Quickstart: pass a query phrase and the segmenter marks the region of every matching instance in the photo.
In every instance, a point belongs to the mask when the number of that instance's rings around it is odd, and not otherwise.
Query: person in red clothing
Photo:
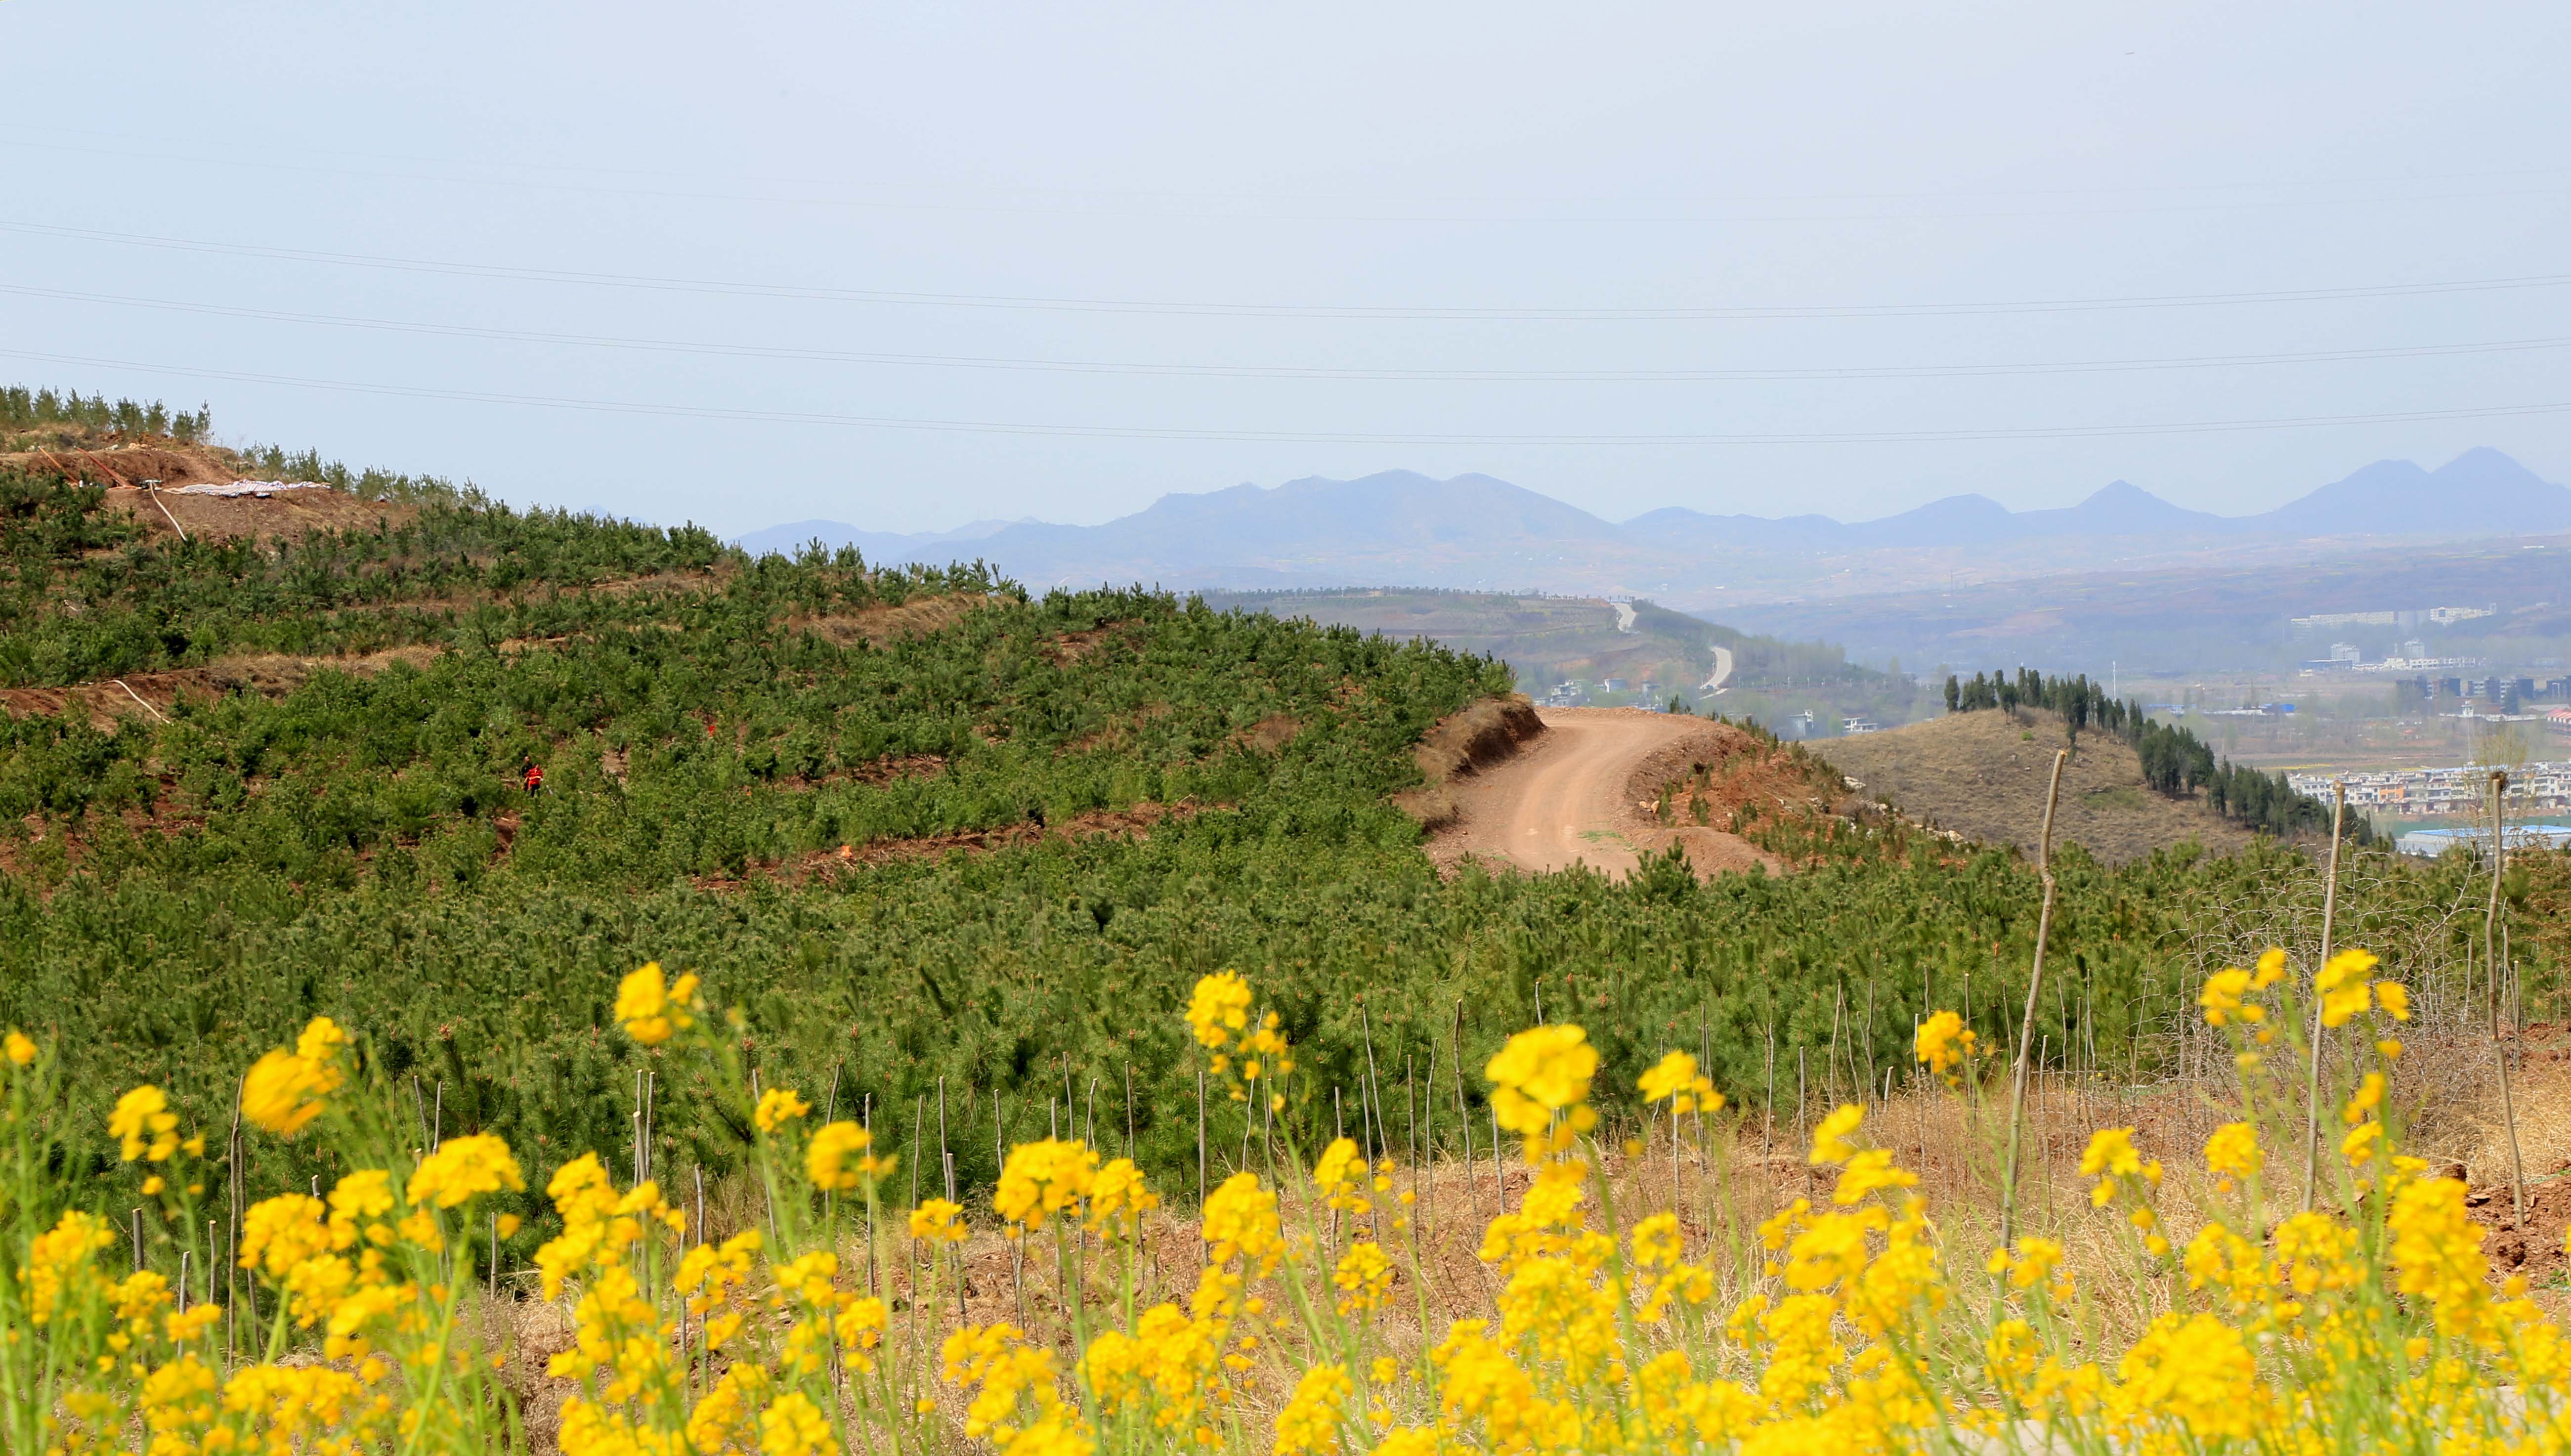
[[[541,791],[543,784],[543,772],[540,764],[530,763],[525,770],[523,784],[525,791],[532,793]]]

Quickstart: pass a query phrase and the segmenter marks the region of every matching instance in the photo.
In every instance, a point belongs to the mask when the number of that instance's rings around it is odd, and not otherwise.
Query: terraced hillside
[[[577,1152],[627,1150],[659,1056],[612,1033],[615,982],[645,959],[716,974],[762,1031],[742,1049],[767,1084],[883,1112],[894,1148],[915,1164],[918,1112],[944,1088],[967,1185],[992,1177],[994,1145],[1046,1127],[1071,1104],[1116,1123],[1130,1081],[1137,1155],[1171,1189],[1194,1187],[1199,1131],[1181,1004],[1199,974],[1248,970],[1300,1049],[1286,1119],[1316,1135],[1370,1067],[1449,1077],[1536,1016],[1576,1008],[1601,1054],[1605,1110],[1635,1115],[1634,1079],[1670,1044],[1697,1045],[1717,1083],[1755,1102],[1773,1047],[1843,1089],[1880,1085],[1925,998],[1970,981],[1981,1035],[2007,1043],[2035,922],[2036,883],[2023,860],[1761,777],[1806,771],[1796,748],[1760,736],[1672,761],[1662,796],[1634,787],[1635,811],[1680,839],[1699,827],[1747,845],[1715,865],[1638,852],[1630,873],[1520,872],[1483,857],[1442,875],[1410,806],[1435,796],[1417,752],[1433,726],[1512,687],[1504,664],[1442,646],[1141,592],[1033,593],[967,568],[878,570],[852,552],[753,558],[698,532],[507,508],[460,490],[290,461],[285,476],[337,481],[350,521],[256,520],[234,533],[157,530],[57,449],[0,481],[0,1019],[76,1045],[78,1127],[99,1130],[115,1090],[150,1080],[193,1127],[225,1127],[241,1067],[320,1012],[365,1030],[367,1066],[418,1090],[422,1119],[503,1134],[545,1173]],[[2094,1045],[2130,1072],[2169,1062],[2208,961],[2256,951],[2203,929],[2209,903],[2265,936],[2316,927],[2317,879],[2309,855],[2253,840],[2231,857],[2064,858],[2056,946],[2080,980],[2038,1007],[2055,1044]],[[2340,911],[2423,928],[2382,952],[2443,966],[2463,934],[2440,916],[2470,871],[2372,858]],[[674,1089],[650,1136],[663,1167],[738,1168],[746,1143],[715,1102]],[[2571,876],[2542,861],[2512,883],[2530,996],[2552,994]],[[107,460],[184,441],[86,425],[76,452]],[[1244,1112],[1206,1110],[1213,1171],[1241,1156]],[[320,1174],[286,1144],[262,1180]]]

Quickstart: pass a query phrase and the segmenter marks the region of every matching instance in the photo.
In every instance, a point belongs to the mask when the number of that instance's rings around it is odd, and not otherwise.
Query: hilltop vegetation
[[[2014,714],[2022,705],[2047,709],[2058,721],[2068,744],[2076,748],[2081,731],[2093,728],[2116,737],[2133,750],[2142,783],[2165,798],[2192,801],[2202,792],[2204,804],[2216,815],[2280,837],[2330,832],[2332,807],[2294,789],[2284,773],[2266,773],[2222,759],[2188,728],[2151,720],[2138,700],[2118,701],[2085,675],[2048,677],[2022,668],[2014,675],[1977,673],[1969,683],[1950,675],[1943,690],[1949,712],[2000,709]],[[2372,842],[2370,822],[2359,813],[2344,819],[2341,831],[2359,843]]]
[[[1169,1014],[1199,974],[1240,966],[1289,1027],[1316,1089],[1354,1088],[1370,1054],[1385,1080],[1480,1064],[1509,1030],[1576,1007],[1602,1050],[1605,1106],[1630,1110],[1634,1077],[1670,1043],[1700,1047],[1718,1083],[1757,1103],[1771,1046],[1842,1090],[1896,1067],[1918,1009],[1961,1000],[1986,1039],[2008,1038],[2035,921],[2035,879],[2021,857],[1784,801],[1736,823],[1795,872],[1699,882],[1674,860],[1614,884],[1590,874],[1440,878],[1392,796],[1421,783],[1411,747],[1436,720],[1513,685],[1506,664],[1446,648],[1136,591],[1033,594],[969,568],[878,570],[852,551],[753,559],[705,535],[426,494],[407,518],[274,539],[187,540],[143,530],[96,485],[22,467],[0,475],[0,659],[11,717],[0,728],[0,1019],[60,1036],[89,1129],[116,1088],[154,1081],[196,1127],[226,1123],[236,1069],[321,1011],[371,1033],[367,1054],[460,1130],[498,1131],[543,1167],[630,1141],[637,1072],[661,1064],[607,1030],[615,979],[646,959],[719,973],[763,1030],[746,1052],[767,1083],[882,1109],[908,1154],[908,1112],[946,1086],[967,1184],[991,1178],[993,1137],[1027,1137],[1067,1100],[1118,1123],[1130,1074],[1140,1156],[1167,1188],[1193,1188],[1197,1126],[1184,1035]],[[2120,867],[2068,852],[2053,950],[2070,969],[2040,1010],[2049,1036],[2141,1073],[2165,1064],[2207,963],[2314,929],[2320,892],[2310,856],[2259,840],[2229,859],[2165,851]],[[2459,950],[2467,866],[2370,859],[2338,909],[2391,959],[2432,973]],[[2545,859],[2511,881],[2530,996],[2550,993],[2571,878]],[[653,1132],[662,1166],[739,1167],[745,1132],[676,1087]],[[1210,1110],[1218,1166],[1245,1135],[1238,1109]],[[1330,1114],[1317,1091],[1283,1114],[1314,1135]]]
[[[2062,716],[2047,709],[2021,708],[2014,711],[1958,714],[1887,732],[1832,739],[1814,746],[1817,752],[1859,786],[1862,798],[1889,801],[1897,809],[1979,842],[2013,844],[2032,854],[2038,842],[2054,751],[2072,747],[2056,818],[2056,843],[2076,842],[2105,862],[2122,864],[2192,843],[2217,854],[2239,851],[2254,842],[2254,833],[2214,812],[2196,796],[2172,797],[2150,787],[2135,749],[2119,737],[2093,732],[2071,737]]]
[[[1209,602],[1399,636],[1424,636],[1454,649],[1503,659],[1515,669],[1519,690],[1541,699],[1560,682],[1595,686],[1606,678],[1622,679],[1639,702],[1641,683],[1654,684],[1650,707],[1670,703],[1770,722],[1806,709],[1839,717],[1863,715],[1885,723],[1907,722],[1924,703],[1903,677],[1850,663],[1836,646],[1748,634],[1646,601],[1628,603],[1633,621],[1622,627],[1616,607],[1602,599],[1405,588],[1207,593]],[[1732,672],[1719,695],[1703,688],[1718,671],[1718,647],[1732,655]]]

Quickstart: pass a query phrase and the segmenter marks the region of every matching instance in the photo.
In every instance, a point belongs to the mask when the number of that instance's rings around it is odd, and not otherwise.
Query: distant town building
[[[2289,786],[2317,798],[2328,799],[2333,781],[2344,781],[2350,807],[2389,811],[2405,817],[2467,816],[2488,812],[2488,768],[2478,766],[2369,771],[2335,775],[2306,772],[2288,774]],[[2571,810],[2571,760],[2532,763],[2513,773],[2503,802],[2510,812]]]
[[[2460,827],[2416,830],[2398,836],[2394,848],[2402,854],[2433,858],[2459,846],[2487,858],[2490,839],[2489,828]],[[2571,824],[2550,824],[2508,825],[2502,841],[2510,852],[2571,847]]]
[[[2357,626],[2393,627],[2406,630],[2422,624],[2445,625],[2495,615],[2497,609],[2495,605],[2480,607],[2445,606],[2416,610],[2391,610],[2317,614],[2290,619],[2291,626],[2299,631],[2310,632]]]
[[[1873,721],[1863,717],[1850,717],[1843,722],[1842,733],[1852,735],[1877,732],[1881,730],[1881,726]]]

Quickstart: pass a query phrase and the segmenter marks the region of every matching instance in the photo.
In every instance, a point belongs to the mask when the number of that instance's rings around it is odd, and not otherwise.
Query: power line
[[[1956,199],[2099,197],[2305,191],[2565,177],[2571,167],[2541,167],[2227,182],[2091,184],[2077,187],[1900,189],[1766,193],[1566,194],[1421,193],[1398,196],[1357,192],[1222,191],[1204,189],[1037,186],[876,183],[879,188],[1044,198],[1231,205],[1285,202],[1363,206],[1395,204],[1553,208],[1608,206],[1695,207],[1847,202],[1921,202]],[[543,173],[792,187],[844,187],[846,179],[696,170],[488,159],[306,146],[301,156],[498,172]],[[0,123],[0,131],[163,146],[167,140],[147,134],[18,122]],[[164,153],[19,142],[48,150],[92,150],[98,155],[282,167],[272,150],[258,159],[182,157]],[[939,207],[870,197],[851,201],[857,206]],[[1023,206],[999,211],[1049,211]]]
[[[1945,442],[2224,433],[2387,423],[2529,416],[2571,412],[2571,401],[2434,410],[2154,423],[1854,432],[1765,432],[1592,435],[1337,432],[1090,425],[899,417],[647,403],[318,379],[237,370],[207,369],[27,350],[0,349],[0,355],[50,363],[134,370],[139,372],[342,392],[618,414],[957,433],[1095,438],[1390,445],[1595,446],[1731,446]]]
[[[245,244],[0,220],[0,232],[184,251],[446,275],[650,290],[871,304],[1170,315],[1463,321],[1666,321],[1993,315],[2273,304],[2517,290],[2571,285],[2571,273],[2560,273],[2293,289],[1922,303],[1613,307],[1437,306],[1165,301],[1079,296],[946,293],[909,290],[861,289],[463,262]]]
[[[2546,187],[2381,196],[2286,197],[2124,206],[2065,206],[1978,211],[1936,210],[1864,213],[1655,214],[1576,212],[1525,213],[1397,211],[1326,213],[1248,209],[1111,208],[910,201],[886,198],[810,197],[416,172],[158,151],[143,151],[0,138],[0,146],[200,167],[219,166],[266,172],[644,199],[663,202],[743,204],[964,215],[1031,215],[1129,220],[1166,220],[1191,217],[1241,218],[1280,223],[1473,225],[1581,223],[1595,225],[1733,225],[1785,223],[1957,222],[2193,213],[2322,207],[2367,207],[2563,196],[2564,187]],[[1708,201],[1640,200],[1651,206],[1710,206]],[[1945,194],[1879,194],[1872,197],[1930,201]]]
[[[844,350],[570,333],[304,312],[0,283],[0,293],[294,324],[546,345],[829,363],[1124,375],[1382,382],[1756,382],[1981,377],[2148,371],[2438,357],[2551,350],[2571,346],[2571,335],[2470,342],[2229,354],[1974,364],[1669,369],[1422,369],[1135,362]]]

